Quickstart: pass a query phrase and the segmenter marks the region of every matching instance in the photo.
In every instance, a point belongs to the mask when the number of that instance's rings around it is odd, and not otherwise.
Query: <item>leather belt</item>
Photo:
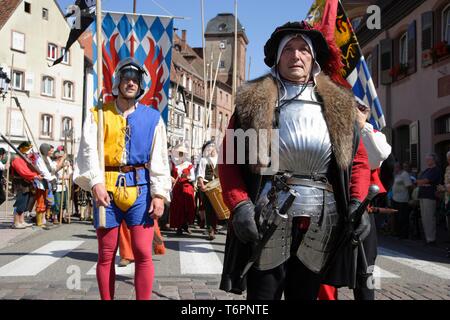
[[[325,182],[318,180],[306,179],[304,178],[292,177],[287,179],[286,183],[289,185],[299,185],[312,187],[324,190],[331,192],[333,192],[333,188],[332,185],[327,182]]]
[[[140,169],[146,168],[146,165],[144,164],[136,164],[138,165],[133,165],[115,166],[105,166],[105,171],[108,172],[118,172],[123,173],[134,172]]]

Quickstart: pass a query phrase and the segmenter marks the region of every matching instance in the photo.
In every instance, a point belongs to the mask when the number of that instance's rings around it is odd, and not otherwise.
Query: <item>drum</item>
[[[205,192],[217,216],[218,220],[224,220],[229,219],[230,215],[230,211],[228,207],[224,203],[222,195],[222,191],[219,179],[215,179],[207,183]]]

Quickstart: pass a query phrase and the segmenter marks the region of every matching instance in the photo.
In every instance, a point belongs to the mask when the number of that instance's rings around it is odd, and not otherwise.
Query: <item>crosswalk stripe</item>
[[[51,242],[28,254],[15,260],[8,264],[0,268],[0,277],[30,276],[34,276],[36,275],[51,265],[74,249],[81,245],[85,241],[51,241]]]
[[[421,272],[426,273],[438,277],[442,279],[450,280],[450,268],[446,267],[424,260],[420,259],[392,250],[381,247],[378,247],[378,254],[382,256],[387,259],[391,260],[417,270]]]
[[[179,241],[179,253],[181,274],[221,274],[222,270],[222,263],[213,248],[211,244],[207,243],[202,243],[190,241]]]
[[[381,268],[382,267],[376,266],[374,268],[373,275],[374,277],[379,278],[399,278],[401,277],[397,275],[386,270]]]
[[[135,264],[131,263],[125,267],[119,267],[118,264],[120,260],[120,258],[119,251],[117,251],[115,262],[115,269],[116,275],[134,275],[135,271]],[[96,275],[96,271],[97,263],[95,263],[86,274],[86,275],[93,276],[91,275]]]

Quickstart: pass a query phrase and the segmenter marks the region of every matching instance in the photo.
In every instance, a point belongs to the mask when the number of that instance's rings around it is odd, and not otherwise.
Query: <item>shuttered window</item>
[[[416,68],[417,60],[416,62],[417,51],[416,38],[417,40],[416,33],[416,21],[414,21],[408,26],[407,37],[407,61],[408,65],[407,74],[412,74],[416,72]]]
[[[392,78],[389,72],[392,67],[392,40],[390,39],[385,39],[380,42],[381,67],[380,65],[381,80],[381,84],[388,84],[392,83]]]
[[[422,56],[421,63],[423,68],[433,63],[433,59],[431,50],[433,47],[434,32],[433,12],[429,11],[422,14],[421,20],[421,24],[422,30],[421,29],[422,37],[422,41],[421,45],[422,51]]]

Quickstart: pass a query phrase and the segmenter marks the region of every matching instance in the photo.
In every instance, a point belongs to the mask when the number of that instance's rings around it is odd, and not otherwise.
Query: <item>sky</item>
[[[264,45],[276,27],[290,21],[303,20],[314,0],[238,0],[238,17],[246,32],[249,42],[247,53],[247,69],[251,57],[250,80],[269,72],[263,61],[264,57],[263,50]],[[201,0],[137,0],[137,13],[157,15],[172,15],[178,17],[184,17],[184,19],[175,19],[174,27],[179,29],[178,34],[181,35],[181,29],[187,29],[187,42],[192,47],[202,47]],[[204,0],[205,28],[209,20],[213,18],[219,13],[234,13],[234,0]],[[107,11],[128,12],[133,12],[133,0],[102,0],[102,9]],[[75,3],[75,0],[56,0],[64,12],[68,6]]]

